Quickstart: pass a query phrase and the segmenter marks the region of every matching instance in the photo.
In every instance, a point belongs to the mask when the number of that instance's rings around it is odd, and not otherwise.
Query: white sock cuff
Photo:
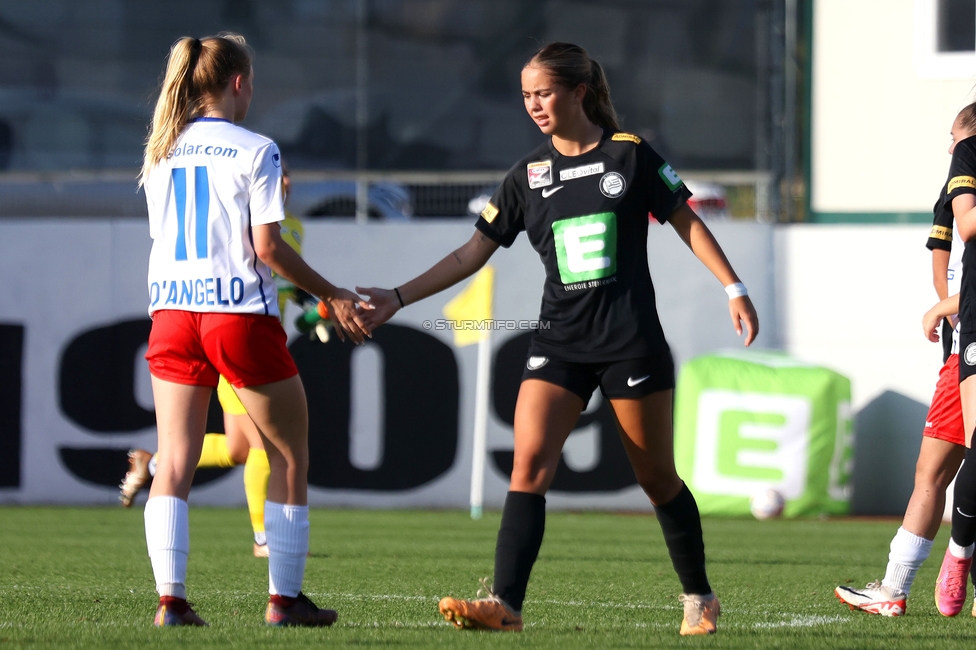
[[[188,505],[186,501],[172,496],[151,497],[146,503],[144,515],[148,552],[152,554],[155,550],[173,550],[188,554],[189,550],[188,511]]]
[[[931,548],[934,542],[909,531],[903,527],[899,527],[895,537],[900,539],[907,543],[917,546]]]
[[[930,554],[933,542],[911,532],[900,526],[890,544],[889,560],[898,563],[917,569]]]
[[[269,553],[278,553],[290,556],[299,556],[303,557],[307,554],[309,545],[309,535],[308,506],[301,506],[287,505],[266,501],[265,506],[265,531],[268,545]]]

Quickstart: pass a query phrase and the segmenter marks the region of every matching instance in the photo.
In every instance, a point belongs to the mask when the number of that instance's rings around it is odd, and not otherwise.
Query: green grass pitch
[[[843,583],[861,585],[882,575],[896,521],[705,519],[704,524],[710,577],[724,607],[717,635],[705,638],[679,638],[679,585],[671,569],[659,527],[651,515],[549,513],[545,541],[531,581],[524,609],[526,628],[520,635],[455,630],[440,618],[436,606],[441,595],[474,596],[479,578],[490,574],[499,513],[489,513],[479,522],[458,511],[311,510],[312,539],[304,589],[318,604],[339,610],[339,623],[328,629],[268,629],[262,619],[267,587],[266,561],[251,557],[249,525],[244,509],[191,508],[190,600],[212,627],[205,629],[155,629],[150,625],[156,601],[144,537],[141,509],[26,507],[1,507],[0,512],[0,647],[137,648],[471,647],[580,648],[973,648],[976,625],[967,608],[954,620],[938,615],[931,594],[948,533],[944,528],[917,580],[906,617],[890,619],[850,611],[832,597],[833,586]]]

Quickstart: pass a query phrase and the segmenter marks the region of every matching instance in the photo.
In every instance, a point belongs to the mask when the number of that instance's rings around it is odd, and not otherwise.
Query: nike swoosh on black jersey
[[[543,198],[547,198],[564,187],[565,186],[561,185],[554,188],[544,189],[542,190],[541,194]]]

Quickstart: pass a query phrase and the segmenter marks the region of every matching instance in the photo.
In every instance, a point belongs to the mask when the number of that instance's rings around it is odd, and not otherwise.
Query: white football
[[[779,517],[783,512],[785,505],[785,500],[781,493],[774,489],[770,488],[759,492],[753,495],[750,499],[750,510],[754,517],[759,520],[764,520]]]

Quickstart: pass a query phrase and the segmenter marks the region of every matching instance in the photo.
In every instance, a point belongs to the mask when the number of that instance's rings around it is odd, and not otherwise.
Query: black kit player
[[[957,472],[966,452],[967,438],[960,392],[959,347],[959,299],[965,247],[959,221],[955,219],[952,202],[947,200],[950,183],[955,191],[968,182],[951,175],[935,204],[933,224],[926,246],[932,251],[933,282],[940,301],[924,315],[922,325],[926,337],[933,342],[940,339],[936,332],[941,321],[944,361],[927,416],[917,462],[913,490],[901,526],[891,540],[889,558],[884,578],[861,589],[840,585],[835,590],[836,597],[851,608],[885,616],[900,616],[906,613],[908,596],[919,569],[928,556],[943,518],[946,489]],[[941,574],[936,593],[936,602],[941,614],[954,617],[960,612],[965,598],[965,583],[957,587],[958,571],[966,560],[964,548],[956,546],[953,550],[961,553],[960,562],[951,558],[943,565],[952,569]],[[948,153],[954,156],[957,146],[976,135],[976,102],[961,109],[952,123]]]
[[[976,415],[976,334],[976,218],[976,137],[970,137],[955,144],[947,188],[947,203],[951,207],[961,238],[966,242],[963,254],[963,271],[959,297],[959,317],[960,393],[963,413],[966,450],[966,459],[959,471],[954,488],[951,537],[936,584],[935,598],[938,609],[943,615],[954,616],[960,612],[966,600],[966,586],[976,540],[976,460],[972,447],[972,440]]]
[[[750,344],[758,332],[758,318],[745,290],[709,231],[686,203],[690,194],[673,170],[641,138],[619,131],[603,70],[580,46],[556,42],[537,51],[522,70],[521,81],[525,108],[548,142],[518,163],[509,173],[478,220],[473,238],[421,275],[392,290],[360,288],[374,308],[361,316],[370,329],[388,320],[399,308],[452,286],[480,269],[500,246],[509,247],[523,229],[545,265],[546,275],[540,318],[550,324],[533,338],[518,396],[514,424],[514,464],[496,547],[494,580],[485,597],[468,600],[443,598],[438,609],[459,628],[521,631],[522,607],[529,576],[541,546],[545,524],[545,494],[555,474],[563,445],[597,385],[613,407],[622,441],[640,484],[654,506],[683,591],[682,635],[714,634],[720,607],[706,575],[703,537],[696,500],[675,471],[672,440],[672,400],[675,367],[657,315],[647,259],[648,214],[670,225],[726,288],[734,329]]]

